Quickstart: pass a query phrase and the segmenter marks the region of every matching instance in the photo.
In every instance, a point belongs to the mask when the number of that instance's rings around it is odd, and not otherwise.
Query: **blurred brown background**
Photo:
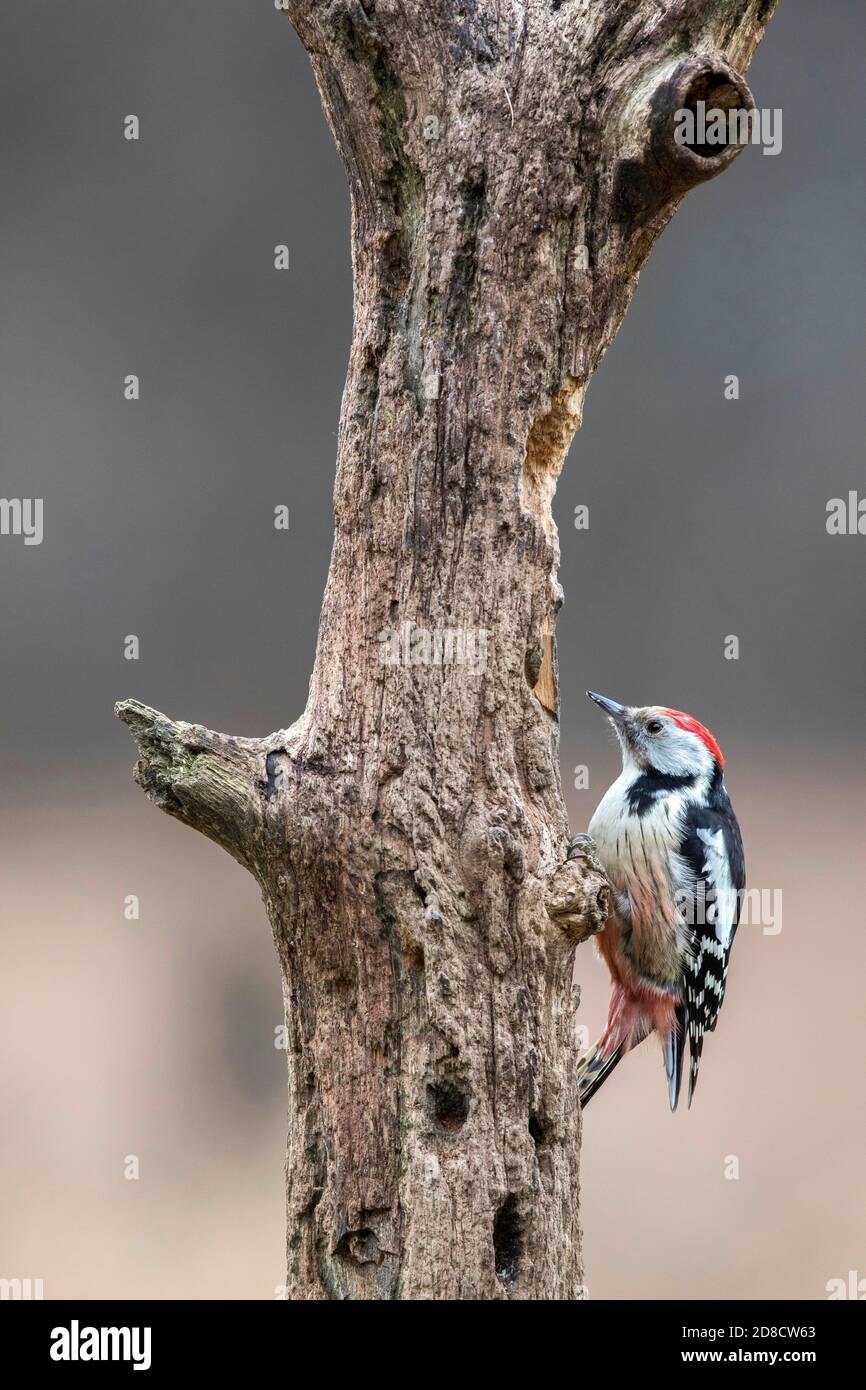
[[[271,1298],[283,1278],[284,1055],[273,1047],[282,1012],[277,964],[255,885],[222,851],[158,813],[131,783],[132,743],[111,715],[113,700],[132,694],[176,716],[251,736],[288,724],[303,708],[329,551],[335,434],[351,321],[346,191],[305,58],[286,21],[266,3],[5,0],[0,26],[0,164],[3,180],[0,459],[2,495],[45,498],[44,544],[0,537],[2,895],[0,899],[0,1278],[43,1278],[46,1296]],[[826,535],[826,500],[866,486],[862,461],[861,132],[855,101],[865,16],[854,3],[784,0],[749,75],[758,104],[783,109],[784,150],[774,159],[750,148],[723,178],[691,195],[653,254],[624,327],[595,382],[557,500],[566,604],[558,629],[563,693],[563,774],[575,828],[584,827],[619,763],[602,719],[581,694],[587,685],[626,701],[675,704],[711,726],[728,755],[728,784],[745,833],[750,886],[784,895],[782,932],[742,927],[718,1032],[709,1040],[693,1111],[669,1115],[660,1057],[651,1043],[626,1061],[586,1114],[582,1189],[591,1297],[824,1297],[828,1279],[866,1276],[863,1072],[863,537]],[[577,956],[590,1035],[606,1014],[607,975],[587,946]],[[122,400],[126,373],[141,375],[142,400]],[[273,507],[291,507],[291,531],[273,531]],[[290,246],[291,271],[273,270],[273,246]],[[570,791],[576,763],[589,767],[590,790]],[[125,635],[141,637],[140,661],[123,660]],[[121,135],[127,113],[140,115],[141,141]],[[572,529],[577,503],[590,506],[590,531]],[[723,400],[726,374],[739,374],[740,401]],[[740,636],[740,660],[723,659],[727,635]],[[140,897],[140,920],[124,919],[127,895]],[[125,1156],[138,1156],[140,1179],[124,1178]]]

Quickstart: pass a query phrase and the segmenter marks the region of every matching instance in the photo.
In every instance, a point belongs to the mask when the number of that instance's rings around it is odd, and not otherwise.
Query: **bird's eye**
[[[661,732],[664,727],[662,721],[653,719],[649,721],[646,726],[647,732],[650,734],[657,734]]]

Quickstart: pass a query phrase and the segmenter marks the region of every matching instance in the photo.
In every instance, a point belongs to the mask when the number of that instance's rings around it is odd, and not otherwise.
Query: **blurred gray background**
[[[277,963],[255,885],[222,851],[158,813],[132,784],[133,744],[111,713],[114,700],[131,694],[171,714],[233,733],[265,734],[299,716],[305,701],[330,546],[335,439],[351,324],[347,191],[304,52],[271,1],[4,0],[1,19],[0,494],[45,498],[44,544],[0,537],[2,895],[0,899],[0,1277],[44,1278],[46,1296],[271,1297],[283,1278],[284,1055],[272,1045],[282,1014]],[[591,1297],[824,1297],[827,1280],[866,1273],[863,1167],[863,578],[866,536],[827,536],[826,501],[865,486],[862,450],[862,53],[866,16],[855,0],[783,0],[748,75],[758,105],[783,108],[783,152],[775,159],[749,148],[724,177],[691,194],[652,255],[622,330],[594,382],[556,501],[566,602],[558,630],[563,696],[563,774],[575,828],[584,827],[619,763],[603,722],[582,691],[685,708],[708,723],[728,755],[728,784],[744,830],[751,886],[783,892],[783,931],[743,927],[733,959],[728,998],[691,1113],[668,1114],[660,1057],[648,1046],[623,1065],[586,1115],[582,1192]],[[577,956],[587,1028],[594,1036],[606,1014],[607,974],[588,946]],[[274,244],[290,246],[291,270],[273,270]],[[123,400],[126,374],[141,376],[141,401]],[[274,531],[273,508],[291,507],[291,531]],[[122,138],[126,114],[140,116],[140,141]],[[577,763],[589,767],[590,790],[571,790]],[[123,660],[127,634],[141,638],[140,661]],[[575,505],[589,505],[590,530],[574,531]],[[740,401],[723,399],[728,373],[740,376]],[[140,896],[140,921],[124,920],[126,895]],[[723,657],[727,635],[740,637],[740,660]],[[123,1178],[128,1154],[140,1159],[139,1181]]]

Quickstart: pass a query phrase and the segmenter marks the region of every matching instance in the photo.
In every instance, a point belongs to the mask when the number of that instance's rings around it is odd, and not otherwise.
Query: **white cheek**
[[[685,771],[685,761],[683,757],[681,748],[667,740],[659,740],[655,746],[650,751],[651,762],[661,771],[670,774],[678,774]]]
[[[702,749],[698,749],[692,744],[677,740],[664,738],[659,740],[655,747],[650,753],[650,758],[659,771],[673,775],[678,775],[695,772],[696,768],[702,771],[708,770],[710,763],[709,755]]]

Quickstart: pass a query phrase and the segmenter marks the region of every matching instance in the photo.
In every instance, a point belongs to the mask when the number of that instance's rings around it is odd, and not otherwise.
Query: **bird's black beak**
[[[602,695],[590,691],[586,691],[587,696],[598,705],[607,714],[616,721],[621,722],[625,719],[629,712],[627,707]]]

